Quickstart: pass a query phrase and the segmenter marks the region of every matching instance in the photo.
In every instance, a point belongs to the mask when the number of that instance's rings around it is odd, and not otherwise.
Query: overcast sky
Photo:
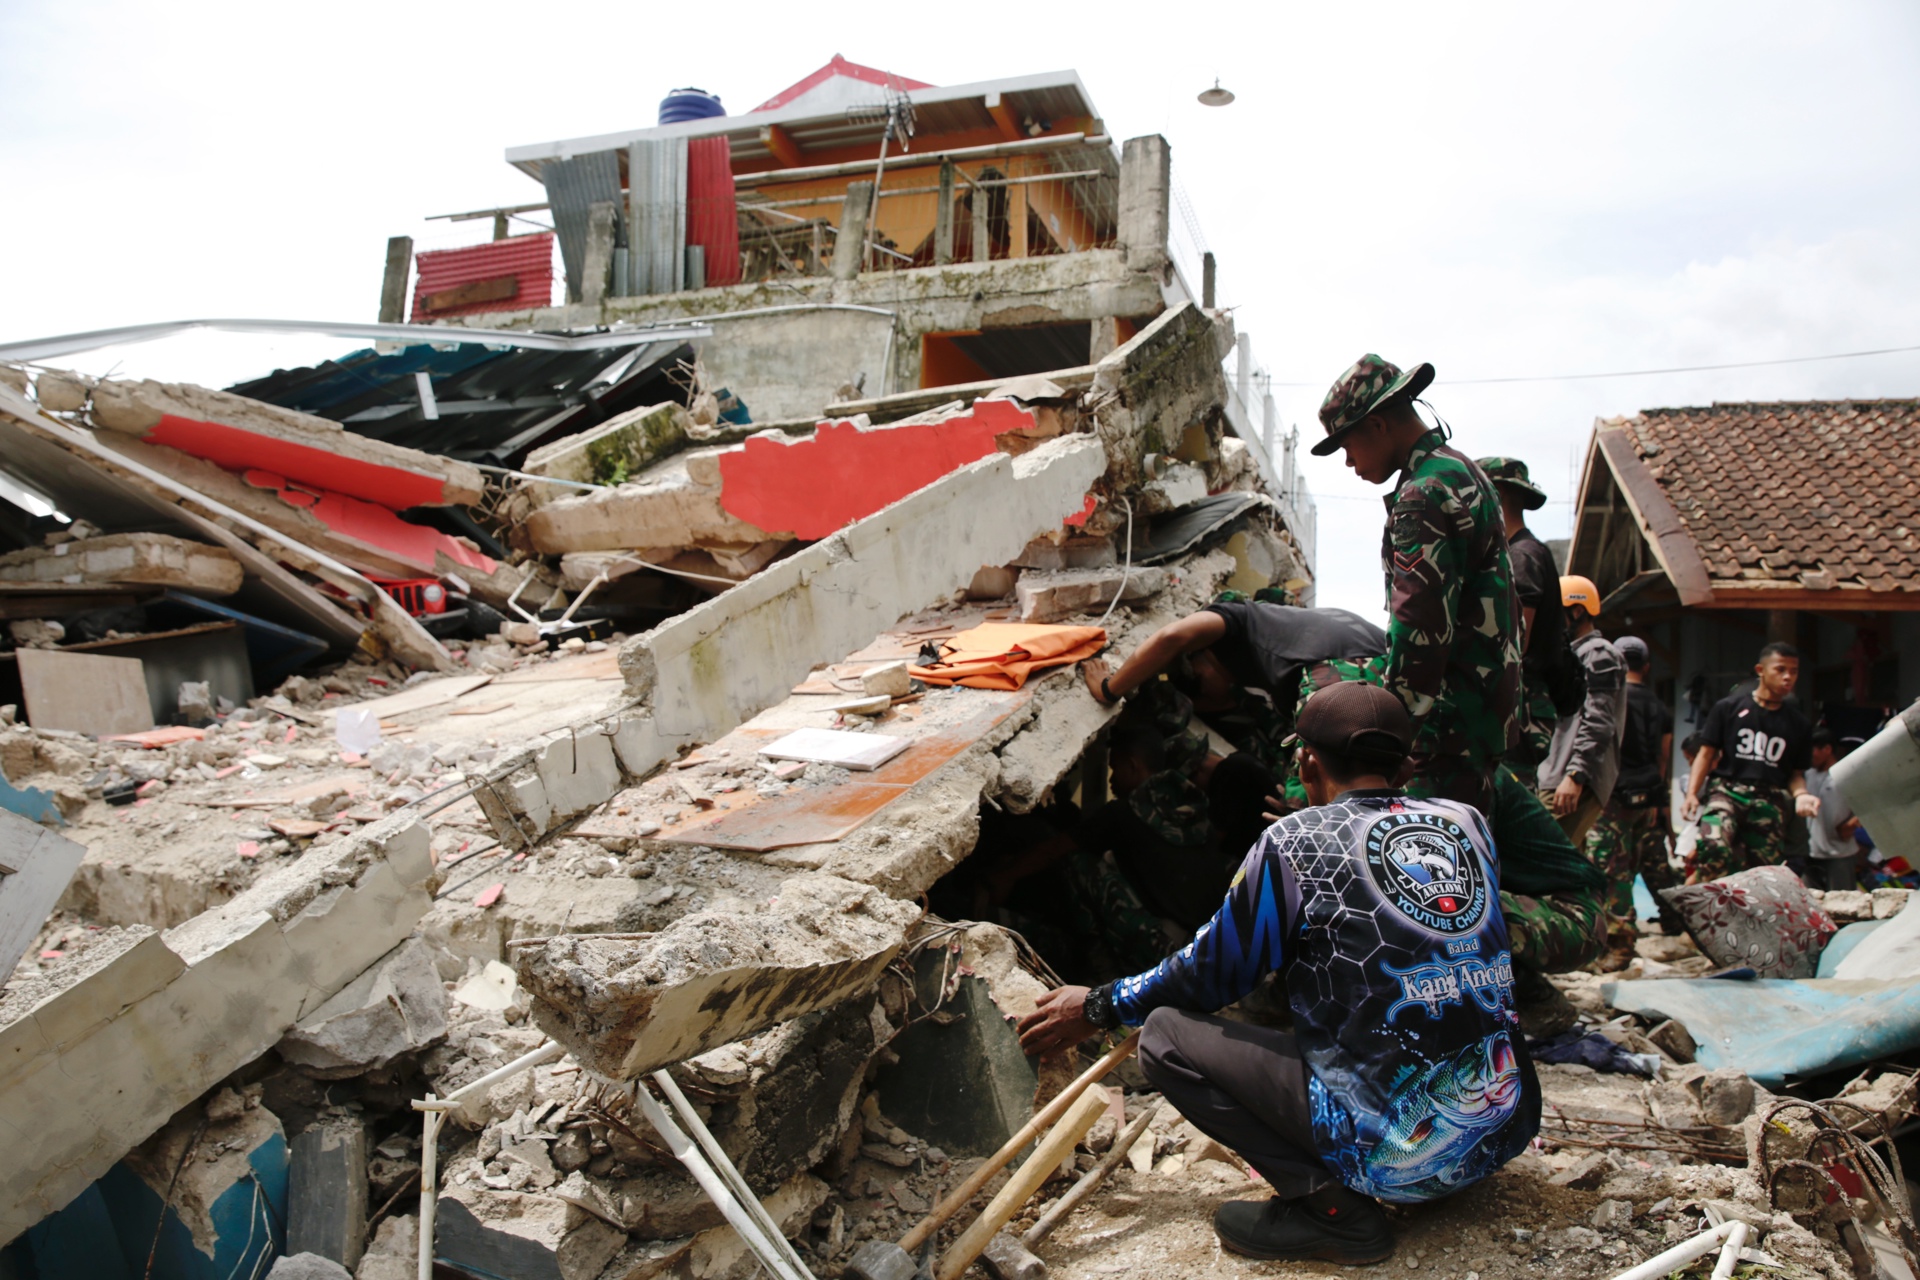
[[[0,207],[0,340],[202,315],[374,319],[386,237],[412,233],[423,248],[487,238],[487,224],[423,223],[425,215],[542,198],[540,187],[503,163],[506,146],[648,125],[666,89],[697,83],[745,111],[835,54],[945,85],[1075,67],[1115,137],[1162,132],[1220,269],[1220,291],[1272,374],[1283,418],[1311,438],[1324,387],[1363,351],[1439,368],[1431,399],[1469,453],[1525,456],[1556,500],[1535,523],[1544,537],[1568,532],[1570,478],[1596,416],[1719,400],[1920,395],[1920,353],[1699,374],[1481,386],[1463,380],[1602,372],[1792,357],[1920,344],[1920,8],[1910,3],[1595,5],[1121,5],[963,17],[943,7],[818,12],[780,5],[203,4],[14,0],[0,7],[0,163],[11,177]],[[1378,496],[1331,459],[1304,460],[1320,500],[1320,601],[1380,613]],[[120,373],[216,383],[341,353],[338,341],[197,337],[112,352]],[[1216,76],[1239,97],[1223,110],[1194,103]]]

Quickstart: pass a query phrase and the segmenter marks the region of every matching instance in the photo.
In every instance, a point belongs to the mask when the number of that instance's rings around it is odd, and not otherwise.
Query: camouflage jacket
[[[1415,760],[1452,759],[1484,773],[1518,740],[1520,662],[1517,607],[1500,506],[1494,486],[1476,464],[1431,430],[1413,446],[1396,492],[1385,500],[1389,518],[1382,548],[1390,611],[1386,653],[1377,665],[1379,682],[1402,699],[1415,721]]]

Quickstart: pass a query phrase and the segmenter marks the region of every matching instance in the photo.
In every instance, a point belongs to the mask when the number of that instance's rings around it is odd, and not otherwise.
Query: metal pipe
[[[711,336],[711,331],[689,322],[675,322],[674,327],[647,329],[638,328],[573,335],[456,326],[255,319],[194,319],[122,327],[0,344],[0,361],[31,362],[95,350],[103,347],[144,342],[202,329],[226,332],[264,334],[308,333],[326,336],[419,344],[484,345],[554,351],[574,351],[625,347],[645,342],[702,340]]]
[[[608,487],[597,483],[568,480],[538,475],[509,468],[486,464],[468,463],[477,469],[492,474],[568,487],[595,491]]]
[[[469,1097],[504,1080],[562,1055],[564,1051],[558,1043],[549,1040],[546,1044],[453,1091],[442,1099],[430,1094],[424,1099],[414,1101],[412,1107],[423,1114],[421,1170],[421,1191],[417,1264],[417,1280],[433,1280],[433,1252],[435,1220],[437,1207],[437,1136],[447,1112]]]
[[[748,1246],[765,1269],[780,1280],[814,1280],[804,1265],[796,1269],[762,1237],[758,1223],[741,1205],[698,1148],[689,1140],[650,1092],[636,1082],[635,1101],[645,1117]]]
[[[653,1077],[707,1155],[713,1166],[725,1179],[774,1246],[792,1266],[804,1272],[805,1264],[699,1116],[666,1069],[654,1072]]]

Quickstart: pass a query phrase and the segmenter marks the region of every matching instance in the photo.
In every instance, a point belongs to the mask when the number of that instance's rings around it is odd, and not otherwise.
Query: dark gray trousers
[[[1241,1155],[1284,1199],[1297,1199],[1336,1181],[1314,1151],[1306,1068],[1292,1033],[1225,1020],[1215,1016],[1162,1008],[1151,1011],[1143,1026],[1137,1054],[1146,1079],[1198,1130]]]

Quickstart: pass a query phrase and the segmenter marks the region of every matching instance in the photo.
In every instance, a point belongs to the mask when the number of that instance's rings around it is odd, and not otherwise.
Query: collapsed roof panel
[[[628,410],[682,396],[666,376],[679,362],[692,359],[694,349],[678,338],[630,347],[555,352],[527,349],[497,351],[466,345],[447,352],[419,344],[388,355],[367,348],[317,366],[279,372],[230,387],[235,394],[325,417],[341,424],[354,435],[447,456],[511,465],[546,440],[587,429]],[[419,377],[426,376],[432,399],[431,407],[421,396]]]

